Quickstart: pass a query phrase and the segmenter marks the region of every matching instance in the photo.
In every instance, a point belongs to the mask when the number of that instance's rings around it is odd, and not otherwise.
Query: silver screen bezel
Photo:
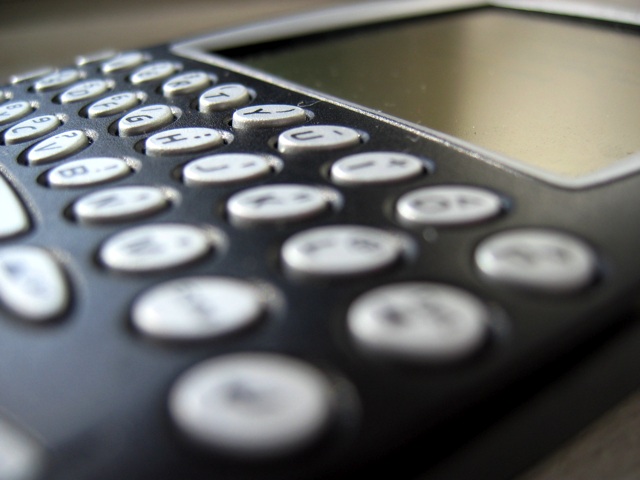
[[[640,22],[640,9],[591,1],[575,0],[397,0],[387,1],[363,2],[320,11],[305,13],[216,32],[203,36],[170,44],[170,51],[175,55],[227,69],[302,93],[318,99],[351,109],[384,122],[393,124],[414,134],[448,146],[500,168],[516,171],[554,185],[570,189],[581,189],[615,181],[640,171],[640,150],[619,159],[601,170],[576,178],[567,178],[536,167],[514,158],[482,148],[459,138],[376,111],[255,69],[211,52],[308,35],[336,29],[343,29],[432,14],[451,12],[480,7],[489,6],[608,21],[638,26]]]

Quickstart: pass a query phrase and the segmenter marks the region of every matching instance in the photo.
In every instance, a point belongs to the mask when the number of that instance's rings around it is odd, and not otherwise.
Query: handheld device
[[[640,10],[588,2],[549,1],[406,0],[360,4],[277,20],[141,50],[83,56],[73,66],[15,76],[0,92],[0,203],[0,479],[291,479],[346,478],[371,473],[431,478],[430,470],[511,412],[625,326],[635,305],[640,263],[635,252],[640,240],[640,175]],[[532,432],[522,423],[513,434],[521,443],[496,442],[510,460],[493,464],[492,478],[506,478],[531,459],[523,449]],[[534,420],[542,428],[554,429],[553,404]],[[585,398],[584,405],[602,406],[599,398]]]

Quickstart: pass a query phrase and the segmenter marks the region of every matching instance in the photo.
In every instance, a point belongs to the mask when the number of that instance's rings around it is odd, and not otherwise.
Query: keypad
[[[73,68],[26,73],[0,95],[0,134],[18,175],[0,176],[0,308],[21,323],[86,327],[79,315],[96,277],[120,292],[111,299],[110,329],[160,356],[198,351],[191,363],[162,381],[170,421],[181,438],[235,459],[278,459],[332,442],[335,424],[346,407],[334,398],[338,390],[358,405],[359,381],[314,351],[316,335],[325,348],[335,348],[355,366],[369,363],[411,365],[410,373],[448,372],[483,359],[483,352],[499,349],[495,292],[531,290],[555,300],[591,288],[600,273],[597,250],[574,233],[539,226],[504,226],[507,221],[518,223],[510,192],[487,186],[470,174],[461,182],[438,171],[448,160],[413,146],[414,139],[388,142],[384,133],[353,114],[293,92],[271,94],[260,81],[214,67],[208,69],[183,59],[134,51],[117,54],[105,51],[79,59]],[[69,234],[52,246],[43,231],[51,226]],[[291,329],[302,342],[285,349],[280,336]],[[308,329],[306,315],[322,319]],[[361,420],[351,411],[350,426]],[[499,321],[510,322],[506,308]]]

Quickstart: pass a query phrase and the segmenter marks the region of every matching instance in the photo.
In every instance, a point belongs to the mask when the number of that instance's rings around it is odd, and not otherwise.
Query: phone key
[[[165,82],[162,87],[163,94],[168,97],[194,93],[203,90],[208,87],[217,80],[214,75],[199,71],[194,71],[192,72],[187,72],[172,78]]]
[[[26,156],[28,164],[32,166],[46,164],[69,156],[75,153],[89,145],[89,140],[86,134],[80,130],[74,130],[61,133],[41,141],[32,147],[28,152]]]
[[[75,64],[78,66],[84,66],[92,63],[105,61],[117,55],[117,51],[110,49],[106,49],[77,56],[75,59]]]
[[[51,67],[44,67],[16,74],[15,74],[10,77],[10,84],[16,84],[37,79],[53,72],[55,70]]]
[[[29,246],[8,246],[0,249],[0,299],[6,308],[25,321],[34,322],[44,322],[56,319],[62,315],[68,307],[69,301],[69,292],[64,273],[54,259],[51,254],[40,248]]]
[[[282,247],[282,258],[285,266],[290,273],[297,275],[333,277],[339,277],[368,274],[388,268],[398,261],[403,253],[403,244],[401,240],[387,231],[371,227],[352,225],[332,225],[318,227],[298,233],[286,240]]]
[[[367,292],[355,300],[348,310],[348,327],[354,342],[365,351],[394,359],[420,363],[434,363],[455,361],[477,352],[483,345],[487,337],[489,314],[487,308],[474,296],[458,288],[439,284],[414,282],[388,285]]]
[[[438,226],[449,226],[464,225],[483,221],[499,215],[503,208],[503,202],[497,194],[485,189],[471,186],[459,185],[446,185],[442,186],[425,187],[411,191],[400,198],[397,203],[396,211],[402,221],[423,225]]]
[[[225,138],[221,132],[215,129],[200,127],[189,127],[169,130],[157,133],[150,137],[145,142],[145,151],[147,155],[156,156],[177,155],[201,152],[221,146],[225,143]]]
[[[127,52],[118,54],[102,63],[101,70],[104,73],[113,73],[134,68],[145,62],[147,60],[147,56],[141,52],[137,51]]]
[[[188,264],[203,257],[208,254],[212,246],[209,237],[205,231],[193,225],[168,223],[166,224],[150,224],[131,228],[123,231],[109,238],[102,246],[99,253],[100,258],[105,265],[114,270],[131,273],[158,272]]]
[[[267,223],[287,222],[305,219],[316,216],[328,210],[332,202],[331,195],[327,190],[307,185],[285,184],[272,184],[255,187],[241,191],[235,194],[228,200],[227,209],[231,222],[237,225]]]
[[[186,164],[183,170],[183,182],[189,186],[197,186],[216,185],[257,179],[272,173],[274,161],[270,161],[265,157],[255,154],[229,153],[201,157]]]
[[[132,323],[142,334],[158,339],[179,341],[204,339],[217,337],[241,330],[257,322],[263,313],[264,307],[261,296],[257,288],[246,282],[229,278],[204,276],[181,278],[163,283],[145,292],[136,299],[132,308]]]
[[[5,131],[4,136],[4,140],[6,144],[15,144],[35,139],[43,136],[51,132],[60,126],[62,124],[56,115],[45,115],[42,116],[31,118],[16,125]]]
[[[197,364],[179,377],[170,392],[169,409],[171,417],[180,431],[197,444],[209,446],[214,451],[243,458],[264,459],[281,457],[293,454],[316,442],[327,429],[334,415],[334,401],[331,384],[322,372],[303,361],[281,355],[268,353],[238,353],[219,357]]]
[[[221,111],[239,107],[248,103],[251,101],[251,94],[247,88],[240,84],[224,84],[210,89],[204,92],[199,99],[199,111],[205,113],[209,113],[217,111]]]
[[[90,118],[95,118],[108,116],[123,112],[132,108],[139,104],[140,100],[136,94],[132,92],[123,92],[109,96],[97,101],[88,107],[87,113]]]
[[[113,86],[113,82],[100,79],[94,79],[79,83],[64,91],[60,96],[60,102],[64,104],[89,100],[105,93]]]
[[[506,231],[495,234],[482,242],[478,247],[475,254],[475,261],[480,272],[486,279],[503,285],[522,288],[552,294],[558,294],[574,292],[586,287],[594,280],[597,268],[597,259],[592,249],[580,239],[571,235],[556,231],[530,228]]]
[[[277,147],[280,152],[284,154],[300,154],[330,150],[344,149],[358,145],[362,142],[361,134],[357,131],[348,127],[328,125],[311,125],[299,127],[285,131],[278,138]]]
[[[82,72],[76,69],[66,69],[52,73],[41,78],[35,82],[34,87],[37,91],[46,91],[51,90],[69,85],[79,80],[82,76]]]
[[[129,113],[120,119],[118,123],[118,133],[122,136],[132,136],[147,133],[162,128],[175,120],[175,116],[171,108],[166,105],[148,105],[137,109]]]
[[[82,159],[66,162],[56,167],[47,173],[47,181],[49,186],[56,188],[66,188],[91,186],[115,180],[129,175],[132,171],[128,164],[123,160],[111,157],[94,157],[90,158]]]
[[[0,209],[2,213],[0,216],[0,238],[6,238],[26,232],[30,226],[29,218],[26,211],[23,203],[2,175],[0,177]]]
[[[159,62],[155,62],[140,68],[133,72],[130,77],[130,81],[135,85],[160,80],[170,76],[176,72],[180,67],[180,65],[167,61],[161,61]]]
[[[29,435],[15,425],[4,418],[0,416],[0,478],[4,480],[35,480],[42,477],[45,461],[45,456],[44,449]]]
[[[290,105],[276,104],[270,105],[258,105],[243,108],[234,112],[232,119],[232,126],[237,129],[261,128],[280,127],[290,126],[306,122],[308,118],[306,111],[302,108]]]
[[[29,102],[25,101],[18,101],[2,105],[0,105],[0,125],[5,125],[18,120],[24,117],[29,114],[33,111],[33,107]]]
[[[169,201],[166,194],[161,188],[150,186],[134,186],[128,185],[99,190],[82,197],[75,202],[72,209],[73,214],[80,222],[97,224],[130,220],[152,215],[168,207]]]
[[[332,165],[330,172],[332,181],[342,184],[363,185],[391,183],[395,183],[415,178],[425,173],[426,169],[425,163],[413,155],[395,152],[368,152],[346,156]]]

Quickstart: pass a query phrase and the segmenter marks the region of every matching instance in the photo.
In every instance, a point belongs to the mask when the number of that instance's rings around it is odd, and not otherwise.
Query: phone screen
[[[440,131],[518,160],[552,175],[571,179],[594,173],[640,150],[640,36],[632,32],[568,18],[490,8],[483,8],[366,28],[268,44],[260,48],[238,49],[219,53],[280,77],[387,114]]]

